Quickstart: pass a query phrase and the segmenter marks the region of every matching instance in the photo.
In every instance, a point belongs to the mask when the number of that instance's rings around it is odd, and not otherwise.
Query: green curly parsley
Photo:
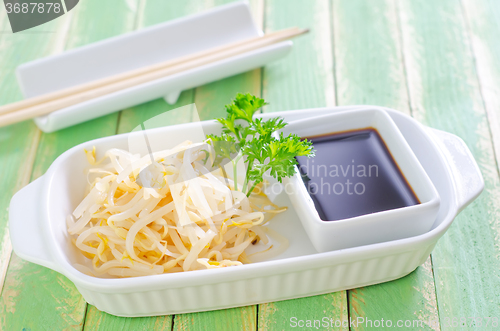
[[[263,106],[267,104],[264,100],[250,94],[242,94],[238,93],[231,104],[225,106],[227,114],[226,118],[220,118],[216,120],[223,125],[222,135],[208,135],[208,141],[213,147],[216,155],[214,165],[220,164],[224,158],[232,161],[235,181],[235,189],[238,190],[236,166],[237,162],[243,157],[245,161],[247,170],[243,186],[241,190],[249,196],[257,184],[263,181],[264,174],[268,172],[281,183],[283,178],[292,176],[295,172],[296,156],[315,156],[312,143],[293,134],[286,136],[282,133],[273,136],[273,133],[283,128],[287,125],[282,118],[278,117],[264,121],[262,118],[254,119],[254,114]],[[235,158],[230,157],[237,153]]]

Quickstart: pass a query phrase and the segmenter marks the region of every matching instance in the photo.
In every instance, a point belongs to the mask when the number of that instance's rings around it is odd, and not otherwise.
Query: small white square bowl
[[[400,239],[420,235],[430,230],[439,210],[440,198],[436,189],[396,125],[387,113],[380,109],[359,109],[294,121],[282,130],[284,134],[293,133],[305,138],[354,130],[369,129],[375,129],[379,134],[406,180],[417,197],[420,203],[415,205],[366,214],[354,217],[332,221],[326,221],[322,220],[304,183],[298,168],[292,177],[284,179],[283,184],[307,233],[316,249],[320,252],[342,249]],[[334,194],[331,199],[336,199]]]

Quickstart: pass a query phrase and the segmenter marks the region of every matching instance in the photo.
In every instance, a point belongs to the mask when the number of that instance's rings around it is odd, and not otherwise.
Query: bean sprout
[[[222,168],[209,171],[206,164],[208,145],[204,143],[194,144],[187,141],[171,149],[141,157],[119,149],[109,149],[102,160],[96,161],[95,150],[85,152],[91,166],[87,174],[89,181],[88,193],[67,220],[69,234],[73,236],[73,242],[83,255],[92,261],[93,268],[80,264],[75,264],[75,268],[84,273],[94,276],[130,277],[235,266],[252,262],[246,249],[257,244],[262,246],[261,255],[266,256],[273,250],[269,235],[271,231],[265,225],[273,216],[285,210],[272,203],[263,192],[263,183],[247,198],[245,194],[234,189],[234,178],[228,178]],[[286,239],[276,234],[280,249],[274,249],[281,253],[287,246]],[[144,176],[140,172],[153,165],[155,170]],[[251,255],[258,256],[259,252]]]

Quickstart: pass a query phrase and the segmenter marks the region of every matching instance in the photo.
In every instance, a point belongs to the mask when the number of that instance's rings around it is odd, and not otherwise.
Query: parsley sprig
[[[292,176],[295,171],[294,167],[297,163],[295,156],[314,156],[314,150],[311,142],[301,138],[294,134],[290,134],[286,136],[282,133],[273,135],[273,133],[283,128],[287,125],[282,118],[278,117],[265,120],[260,118],[254,119],[254,114],[263,106],[267,104],[264,100],[250,94],[242,94],[238,93],[231,104],[225,106],[227,114],[226,118],[220,118],[216,120],[223,125],[222,135],[208,135],[208,142],[213,146],[215,153],[214,165],[221,164],[222,160],[227,159],[231,160],[233,167],[234,183],[236,191],[238,189],[236,165],[241,158],[245,159],[247,170],[241,191],[249,196],[257,184],[262,183],[264,174],[268,172],[281,183],[283,178]],[[236,158],[231,157],[237,152]]]

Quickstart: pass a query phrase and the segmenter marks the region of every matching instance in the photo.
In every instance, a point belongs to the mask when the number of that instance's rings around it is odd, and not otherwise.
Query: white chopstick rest
[[[292,49],[291,41],[283,41],[302,31],[298,29],[287,29],[263,36],[252,20],[247,3],[235,3],[202,13],[151,27],[96,43],[55,56],[25,64],[18,68],[18,79],[25,96],[34,99],[9,106],[0,108],[0,126],[39,115],[35,122],[44,132],[50,132],[168,95],[169,102],[174,102],[180,91],[253,69],[286,55]],[[119,63],[113,63],[112,58],[123,58]],[[133,50],[131,55],[123,50]],[[93,66],[83,65],[94,62]]]

